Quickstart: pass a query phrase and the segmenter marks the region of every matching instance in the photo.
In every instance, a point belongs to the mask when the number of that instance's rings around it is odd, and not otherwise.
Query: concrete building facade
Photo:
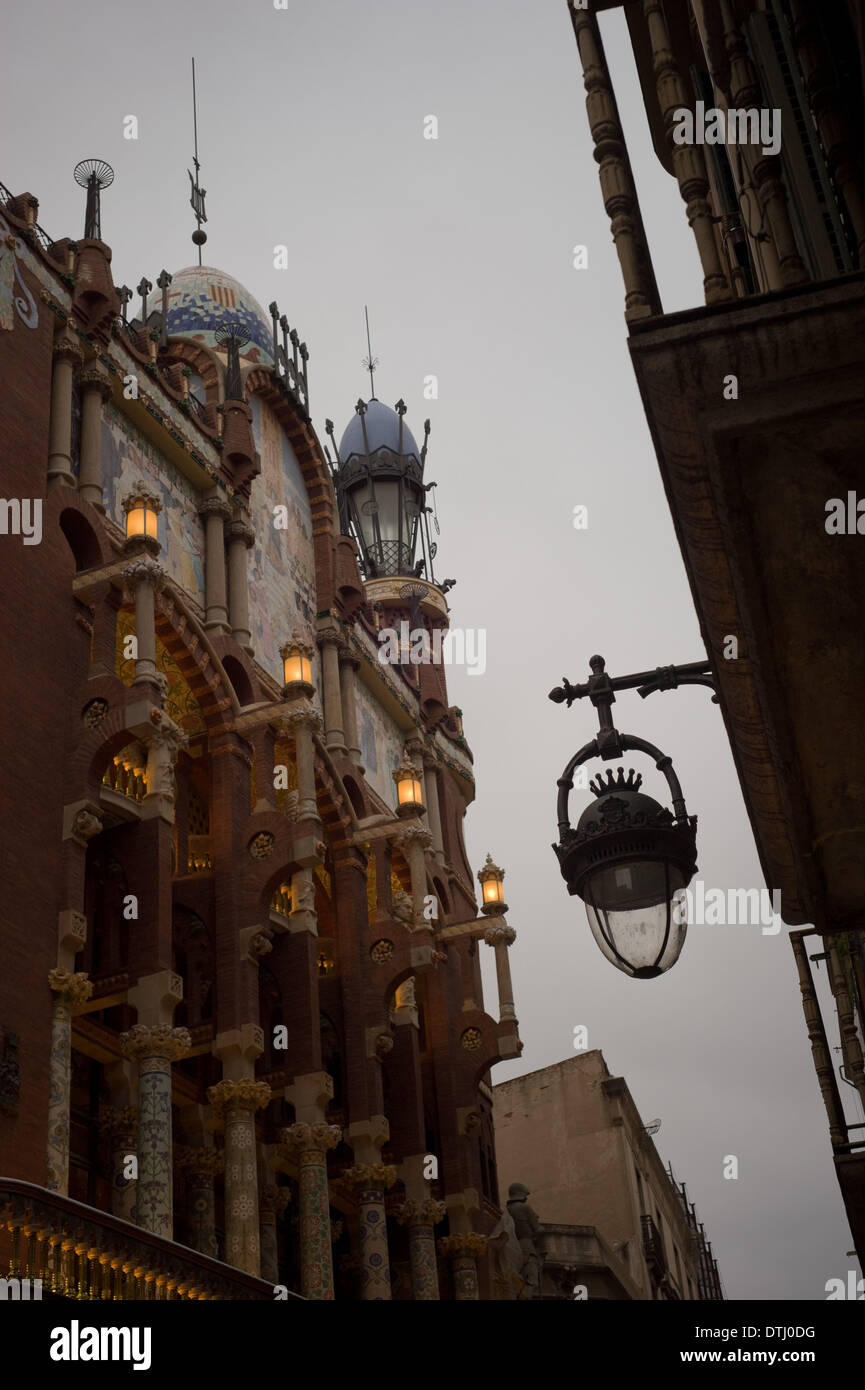
[[[542,1226],[545,1259],[542,1285],[544,1296],[653,1300],[693,1300],[723,1298],[712,1251],[682,1188],[675,1184],[640,1116],[624,1079],[612,1076],[599,1049],[494,1086],[494,1117],[500,1184],[525,1183]],[[582,1284],[585,1294],[573,1292]]]

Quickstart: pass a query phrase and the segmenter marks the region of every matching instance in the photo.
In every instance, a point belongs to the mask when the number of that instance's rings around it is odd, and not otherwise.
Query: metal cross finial
[[[147,297],[153,288],[153,284],[143,276],[142,279],[136,288],[136,292],[142,297],[142,312],[141,319],[142,323],[146,328],[148,313],[148,302]]]
[[[197,224],[196,230],[192,235],[193,242],[198,248],[198,264],[202,264],[201,246],[207,241],[207,234],[202,231],[201,224],[207,221],[205,210],[205,203],[206,191],[200,187],[199,180],[200,163],[198,157],[196,88],[195,77],[195,61],[192,57],[192,80],[194,135],[194,154],[193,161],[195,169],[195,176],[188,170],[191,187],[190,205],[193,209]]]
[[[373,358],[371,347],[369,322],[367,305],[365,308],[365,315],[368,346],[368,356],[364,358],[362,364],[368,372],[370,376],[371,388],[371,399],[376,399],[375,394],[374,373],[379,363],[379,358]]]

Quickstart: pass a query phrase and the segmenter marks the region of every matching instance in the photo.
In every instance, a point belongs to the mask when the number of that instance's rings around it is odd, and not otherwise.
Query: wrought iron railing
[[[641,1223],[644,1255],[651,1271],[660,1279],[667,1273],[666,1259],[662,1235],[651,1216],[643,1214],[641,1218]]]
[[[0,1178],[0,1257],[8,1261],[8,1280],[39,1281],[37,1296],[90,1301],[242,1300],[273,1301],[273,1285],[210,1257],[42,1187],[14,1179]]]

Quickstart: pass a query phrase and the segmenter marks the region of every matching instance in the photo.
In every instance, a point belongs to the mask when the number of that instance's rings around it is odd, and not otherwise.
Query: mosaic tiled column
[[[225,1189],[226,1263],[258,1277],[260,1261],[257,1165],[255,1139],[255,1111],[271,1102],[271,1089],[265,1082],[258,1082],[251,1078],[244,1078],[235,1081],[224,1080],[209,1088],[207,1097],[217,1114],[224,1115],[225,1133]]]
[[[357,1164],[343,1173],[343,1180],[356,1190],[358,1207],[361,1248],[361,1298],[365,1301],[389,1301],[391,1297],[391,1286],[384,1191],[396,1182],[396,1167],[379,1163],[373,1165]]]
[[[152,1026],[137,1024],[119,1037],[123,1055],[138,1061],[138,1101],[139,1105],[137,1207],[138,1224],[155,1234],[173,1240],[173,1171],[171,1094],[172,1090],[171,1063],[185,1055],[191,1046],[190,1033],[184,1028],[175,1028],[166,1023]]]
[[[438,1242],[439,1252],[450,1260],[455,1300],[460,1301],[475,1301],[479,1299],[479,1290],[477,1272],[477,1258],[486,1251],[486,1237],[478,1233],[470,1232],[450,1235],[440,1238]]]
[[[184,1171],[187,1187],[187,1234],[189,1246],[213,1258],[218,1258],[214,1185],[214,1176],[223,1169],[224,1152],[214,1147],[199,1147],[184,1145],[175,1149],[175,1156],[178,1166]]]
[[[93,987],[85,972],[72,973],[60,967],[49,971],[48,983],[55,996],[53,1000],[49,1065],[49,1097],[46,1175],[46,1188],[64,1194],[68,1192],[71,1054],[71,1021],[73,1009],[91,997]]]
[[[341,1141],[341,1129],[322,1122],[317,1124],[297,1123],[282,1133],[282,1142],[288,1152],[297,1158],[299,1169],[299,1205],[301,1252],[301,1293],[305,1298],[317,1300],[332,1300],[334,1296],[326,1154]]]
[[[431,1199],[421,1201],[409,1200],[397,1212],[398,1222],[408,1227],[411,1272],[414,1301],[439,1301],[438,1269],[433,1227],[445,1218],[445,1203]]]
[[[291,1193],[288,1187],[268,1184],[261,1187],[259,1201],[260,1248],[261,1249],[260,1270],[260,1278],[275,1284],[278,1280],[278,1262],[277,1217],[285,1211],[291,1200]]]
[[[138,1110],[136,1106],[117,1107],[109,1105],[100,1112],[99,1127],[108,1140],[111,1153],[112,1175],[112,1213],[125,1221],[136,1222],[136,1201],[137,1179],[127,1176],[128,1160],[137,1155]]]

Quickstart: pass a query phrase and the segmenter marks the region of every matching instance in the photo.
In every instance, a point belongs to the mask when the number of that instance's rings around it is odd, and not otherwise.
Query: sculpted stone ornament
[[[414,914],[411,896],[403,890],[398,890],[392,894],[392,916],[412,927],[414,921]]]
[[[373,1165],[357,1164],[348,1169],[342,1174],[342,1178],[348,1185],[362,1189],[388,1189],[393,1186],[397,1178],[397,1168],[380,1162]]]
[[[87,842],[102,831],[103,827],[101,817],[83,808],[76,813],[72,825],[73,834],[79,839]]]
[[[512,1183],[509,1188],[507,1209],[513,1220],[516,1237],[523,1255],[523,1261],[520,1273],[526,1286],[522,1294],[522,1298],[537,1299],[542,1295],[540,1285],[542,1258],[538,1245],[540,1230],[539,1218],[528,1202],[529,1191],[522,1183]]]
[[[487,929],[484,934],[484,939],[485,943],[493,947],[499,944],[503,944],[508,947],[513,943],[516,938],[516,932],[514,928],[507,924],[503,924]]]
[[[121,1034],[119,1040],[123,1054],[130,1058],[136,1058],[140,1061],[155,1058],[170,1062],[178,1060],[190,1050],[192,1044],[190,1032],[181,1026],[176,1028],[169,1024],[165,1023],[151,1026],[136,1023],[130,1030]]]
[[[280,714],[278,721],[279,727],[285,730],[288,735],[293,737],[294,731],[298,726],[306,726],[314,733],[320,732],[323,726],[321,717],[313,704],[307,700],[300,700],[295,702],[284,712]]]
[[[380,1033],[375,1041],[375,1055],[380,1061],[390,1053],[394,1045],[394,1037],[389,1033]]]
[[[321,1162],[328,1150],[338,1147],[343,1134],[339,1127],[322,1122],[313,1124],[297,1123],[281,1132],[281,1143],[292,1155],[297,1154],[303,1162],[308,1155],[307,1161]]]
[[[442,1201],[428,1198],[421,1201],[415,1200],[407,1200],[396,1212],[397,1219],[400,1224],[408,1226],[425,1226],[430,1228],[444,1220],[446,1213],[446,1204]]]
[[[49,973],[48,980],[50,989],[58,995],[58,1003],[70,1009],[78,1006],[91,998],[93,990],[93,983],[89,979],[85,971],[73,973],[60,967],[52,969]]]
[[[524,1254],[516,1234],[515,1222],[509,1210],[505,1207],[496,1226],[488,1238],[491,1260],[491,1273],[494,1287],[500,1299],[507,1301],[515,1300],[526,1286],[526,1282],[522,1275]]]
[[[207,1093],[208,1099],[216,1112],[229,1108],[238,1108],[254,1111],[269,1104],[272,1097],[271,1088],[264,1082],[256,1081],[252,1078],[244,1078],[236,1081],[224,1080],[210,1087]]]
[[[439,1253],[449,1257],[459,1257],[468,1256],[476,1258],[484,1254],[487,1247],[487,1236],[474,1232],[467,1232],[440,1237],[437,1242]]]
[[[124,566],[120,573],[133,593],[139,584],[149,583],[155,591],[161,589],[166,577],[165,572],[161,566],[149,557],[143,556]]]
[[[215,1147],[182,1145],[175,1145],[173,1151],[174,1162],[182,1169],[197,1177],[211,1179],[224,1170],[225,1160],[224,1150]]]

